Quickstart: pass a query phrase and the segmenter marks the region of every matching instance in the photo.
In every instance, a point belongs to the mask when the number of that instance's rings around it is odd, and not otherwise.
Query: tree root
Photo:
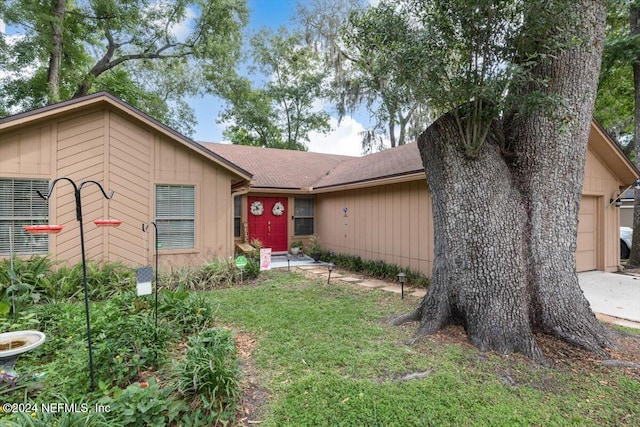
[[[420,321],[421,317],[422,309],[418,308],[411,312],[397,317],[391,320],[390,323],[391,325],[398,326],[409,322]]]

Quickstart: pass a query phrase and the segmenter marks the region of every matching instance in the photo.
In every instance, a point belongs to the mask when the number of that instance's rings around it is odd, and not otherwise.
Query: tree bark
[[[604,355],[604,348],[612,345],[603,326],[598,322],[579,286],[575,266],[578,213],[581,196],[588,138],[603,45],[605,9],[602,1],[580,0],[572,4],[568,13],[579,13],[583,26],[581,35],[583,43],[556,54],[533,70],[535,81],[546,81],[545,85],[531,84],[518,92],[523,99],[533,92],[561,96],[563,109],[551,113],[543,109],[508,112],[504,123],[494,122],[485,143],[474,157],[465,156],[462,138],[454,123],[455,110],[440,118],[420,136],[418,142],[431,194],[434,219],[435,259],[429,290],[417,310],[395,321],[421,320],[416,340],[449,324],[459,322],[465,327],[470,340],[482,350],[493,350],[503,353],[520,352],[538,361],[545,360],[533,334],[539,331],[554,335],[570,343]]]
[[[48,103],[52,104],[60,101],[60,76],[63,51],[63,28],[66,9],[66,0],[55,0],[53,12],[53,17],[51,21],[51,46],[49,56],[49,62],[47,78],[48,88]]]
[[[526,217],[523,197],[519,192],[501,153],[500,145],[501,135],[500,123],[495,123],[485,144],[474,159],[467,158],[459,143],[460,137],[454,115],[449,113],[438,120],[421,135],[418,141],[432,198],[435,242],[435,261],[428,291],[419,308],[421,322],[419,335],[433,333],[450,323],[463,323],[471,341],[482,350],[495,350],[502,353],[521,352],[538,361],[545,360],[530,329],[530,297],[527,288],[525,229],[522,219]]]
[[[629,257],[625,267],[627,269],[631,269],[640,268],[640,190],[635,190],[633,225],[632,245]],[[634,112],[635,123],[634,134],[634,142],[640,135],[640,58],[636,58],[632,65],[634,84],[635,101]],[[629,5],[630,11],[630,36],[636,36],[640,35],[640,6],[634,3]],[[640,144],[635,144],[635,163],[636,167],[640,167]]]

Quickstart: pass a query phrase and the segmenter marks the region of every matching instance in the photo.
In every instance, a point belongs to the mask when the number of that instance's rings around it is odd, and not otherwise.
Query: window
[[[47,234],[30,235],[21,227],[25,225],[48,224],[48,202],[40,197],[37,193],[38,190],[45,195],[48,189],[48,180],[16,179],[0,179],[0,255],[9,255],[12,249],[14,254],[44,254],[48,253],[49,239]]]
[[[195,247],[195,190],[193,186],[156,185],[156,216],[155,221],[158,228],[158,247],[161,249],[189,249]]]
[[[296,198],[294,201],[294,235],[310,235],[314,234],[314,200],[307,198]]]
[[[237,195],[234,199],[234,237],[238,238],[241,237],[241,205],[242,197]]]

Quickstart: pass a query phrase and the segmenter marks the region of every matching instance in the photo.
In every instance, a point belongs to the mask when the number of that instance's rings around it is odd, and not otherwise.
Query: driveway
[[[599,271],[592,271],[588,272],[578,273],[579,284],[582,289],[594,312],[618,318],[640,323],[640,277],[636,276],[617,273],[611,273]]]

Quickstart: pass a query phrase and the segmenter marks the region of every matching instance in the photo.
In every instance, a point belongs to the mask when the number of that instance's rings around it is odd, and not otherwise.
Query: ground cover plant
[[[177,283],[159,293],[159,330],[155,331],[152,299],[136,296],[125,287],[114,296],[91,304],[98,389],[89,393],[83,306],[72,298],[28,305],[28,310],[6,320],[46,332],[46,344],[18,359],[19,380],[14,384],[0,383],[2,402],[59,402],[99,409],[82,412],[0,414],[0,424],[10,426],[85,425],[89,426],[254,425],[278,426],[325,425],[367,426],[482,425],[509,426],[640,425],[640,351],[640,337],[635,330],[612,331],[619,349],[611,354],[612,363],[604,364],[601,358],[548,337],[539,337],[552,366],[541,366],[520,355],[505,356],[480,352],[469,343],[462,328],[452,326],[412,347],[405,344],[413,335],[412,326],[392,326],[389,321],[417,301],[386,292],[282,271],[263,272],[257,280],[212,286],[205,291],[189,290]]]
[[[165,286],[159,293],[156,325],[154,301],[151,296],[136,296],[133,270],[117,264],[91,264],[88,281],[92,301],[90,305],[94,368],[97,387],[91,391],[89,374],[84,305],[76,297],[82,285],[76,267],[51,270],[52,264],[42,257],[18,263],[2,284],[8,308],[0,320],[4,330],[39,329],[48,337],[43,345],[19,357],[17,368],[20,375],[17,379],[0,370],[0,395],[7,406],[0,407],[0,425],[13,426],[85,425],[90,426],[206,426],[229,423],[234,420],[239,386],[239,371],[232,332],[216,325],[217,306],[208,293],[187,290],[169,274],[162,279]],[[187,277],[204,277],[197,286],[210,289],[233,285],[233,278],[237,273],[228,261],[208,263],[188,273]],[[52,294],[40,283],[64,282],[66,291]],[[6,291],[16,283],[22,284],[20,304],[13,304],[14,295]]]

